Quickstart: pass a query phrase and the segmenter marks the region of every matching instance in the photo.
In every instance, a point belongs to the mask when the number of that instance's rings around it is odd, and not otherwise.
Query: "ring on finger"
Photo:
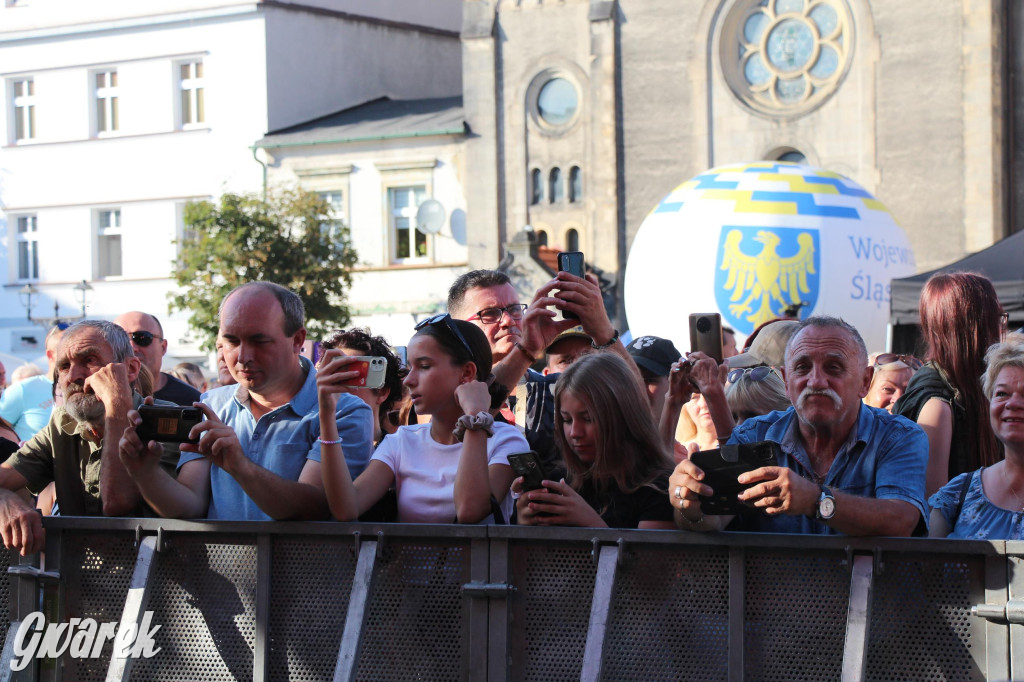
[[[681,485],[677,485],[674,492],[674,495],[677,499],[682,500],[682,487]]]

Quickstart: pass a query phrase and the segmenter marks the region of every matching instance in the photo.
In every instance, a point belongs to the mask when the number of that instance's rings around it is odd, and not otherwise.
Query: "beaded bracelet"
[[[343,441],[343,439],[339,437],[337,440],[324,440],[320,438],[317,439],[317,442],[324,445],[328,445],[341,444]]]
[[[474,415],[464,415],[459,418],[453,431],[453,435],[460,441],[462,441],[464,434],[467,430],[471,431],[482,430],[486,432],[489,438],[494,432],[494,418],[489,412],[482,411]]]

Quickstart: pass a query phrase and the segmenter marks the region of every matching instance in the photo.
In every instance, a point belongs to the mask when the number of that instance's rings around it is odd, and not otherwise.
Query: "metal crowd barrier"
[[[1024,543],[943,541],[550,528],[296,523],[189,522],[153,519],[47,518],[46,553],[26,559],[1,551],[0,607],[7,604],[10,618],[0,670],[1,679],[32,680],[726,680],[1024,680]],[[152,638],[159,651],[150,657],[114,657],[109,640],[97,657],[40,657],[18,673],[12,670],[20,624],[41,610],[51,623],[146,623],[161,626]]]

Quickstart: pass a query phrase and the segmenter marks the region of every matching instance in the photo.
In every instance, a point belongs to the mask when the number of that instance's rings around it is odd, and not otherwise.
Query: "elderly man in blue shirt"
[[[929,447],[925,433],[914,422],[862,404],[874,370],[867,366],[867,349],[855,328],[836,318],[820,316],[804,320],[786,348],[784,376],[788,393],[794,408],[747,420],[733,431],[728,443],[750,443],[768,440],[780,443],[782,454],[777,466],[762,467],[739,476],[740,483],[753,485],[738,496],[749,509],[738,516],[704,516],[698,495],[711,495],[711,488],[700,481],[705,474],[688,459],[678,464],[670,480],[669,493],[679,528],[702,531],[723,529],[735,518],[730,530],[823,534],[902,536],[926,534],[928,513],[923,482]]]
[[[302,300],[290,290],[270,282],[252,282],[233,289],[221,303],[218,341],[236,385],[224,386],[204,394],[200,406],[207,419],[192,429],[192,436],[200,436],[199,444],[183,444],[176,480],[155,466],[156,443],[142,444],[133,427],[140,422],[137,411],[129,414],[132,421],[120,443],[120,456],[148,503],[163,517],[243,520],[326,519],[329,515],[321,474],[316,369],[300,360],[299,352],[306,338]],[[346,461],[353,477],[364,469],[371,455],[372,413],[368,405],[352,394],[339,394],[336,415]]]

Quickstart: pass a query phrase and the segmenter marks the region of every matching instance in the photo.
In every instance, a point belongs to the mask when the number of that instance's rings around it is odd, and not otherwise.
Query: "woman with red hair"
[[[980,378],[985,371],[984,356],[988,347],[1000,341],[1005,317],[991,281],[982,275],[965,272],[936,274],[929,279],[922,290],[919,306],[922,335],[926,344],[925,365],[913,375],[904,394],[892,411],[917,422],[927,434],[929,441],[929,459],[926,474],[926,491],[930,496],[957,475],[991,465],[1001,459],[1000,446],[988,424],[988,401],[983,393]]]

